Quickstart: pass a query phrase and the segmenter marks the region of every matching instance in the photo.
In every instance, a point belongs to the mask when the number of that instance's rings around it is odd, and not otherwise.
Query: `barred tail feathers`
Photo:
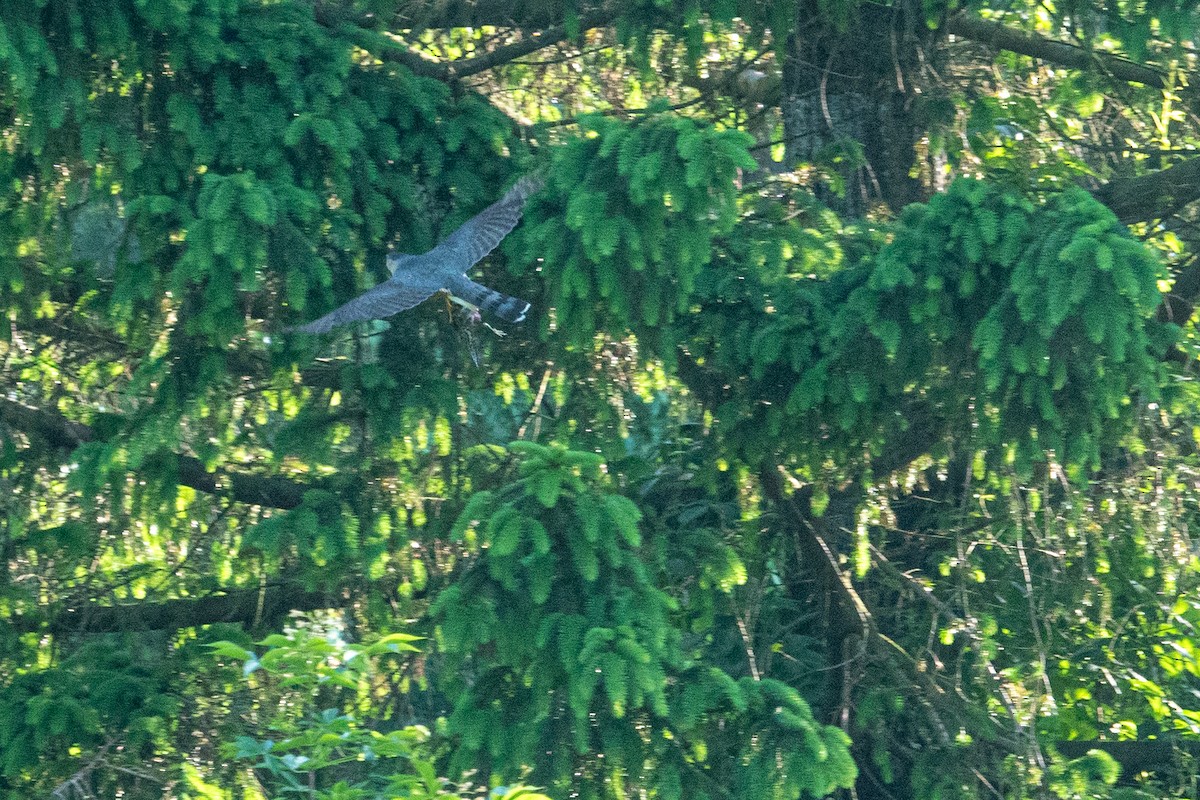
[[[531,304],[523,300],[502,294],[472,281],[463,276],[450,282],[447,287],[453,295],[509,323],[519,323],[524,321]]]

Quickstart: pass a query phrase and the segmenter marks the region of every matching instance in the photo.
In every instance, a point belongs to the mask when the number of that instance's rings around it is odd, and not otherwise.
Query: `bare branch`
[[[980,19],[963,12],[950,16],[943,27],[943,31],[983,44],[1036,58],[1062,66],[1102,71],[1119,80],[1143,84],[1156,88],[1165,88],[1169,85],[1164,74],[1155,68],[1143,65],[1106,53],[1099,52],[1006,26],[1000,22]]]
[[[1094,192],[1097,199],[1112,210],[1123,223],[1151,221],[1169,216],[1200,197],[1200,157],[1181,162],[1163,170],[1142,176],[1114,180]]]
[[[561,0],[432,0],[404,0],[398,4],[395,22],[400,28],[431,29],[490,26],[502,27],[545,28],[563,21],[569,5]],[[570,8],[577,9],[581,14],[596,10],[570,4]]]
[[[830,600],[827,634],[831,654],[837,655],[845,653],[845,644],[851,636],[859,635],[860,653],[873,643],[878,633],[870,610],[838,563],[838,556],[827,532],[825,520],[805,513],[802,506],[807,496],[798,493],[790,495],[785,491],[783,471],[777,466],[766,463],[759,471],[759,480],[765,497],[774,504],[787,519],[796,543],[798,562],[813,570],[822,590]]]
[[[306,591],[289,584],[239,590],[203,597],[117,605],[104,605],[93,603],[60,611],[47,610],[45,615],[18,615],[8,620],[14,631],[27,632],[47,631],[57,634],[84,634],[177,629],[218,623],[239,623],[249,628],[257,624],[272,625],[290,612],[342,607],[346,602],[343,598],[324,592]]]
[[[209,472],[201,461],[195,457],[179,454],[171,454],[175,457],[179,484],[206,493],[225,496],[237,502],[282,509],[296,508],[301,504],[305,493],[312,487],[283,477],[224,470]],[[72,450],[82,444],[96,440],[96,435],[89,426],[68,419],[59,414],[5,398],[0,397],[0,420],[16,429],[35,436],[56,447]]]
[[[560,25],[541,31],[536,31],[522,40],[498,47],[480,55],[465,59],[446,61],[433,60],[413,50],[389,50],[378,54],[381,59],[395,61],[403,64],[417,74],[445,81],[464,78],[494,68],[561,42],[569,38],[565,26]],[[597,15],[581,21],[581,30],[589,30],[606,24],[612,20]]]
[[[403,65],[419,75],[445,81],[460,79],[489,70],[563,41],[569,38],[568,27],[562,21],[568,11],[560,3],[524,3],[519,0],[485,2],[451,2],[427,3],[401,5],[397,12],[396,27],[417,31],[433,28],[477,27],[483,25],[524,29],[537,28],[520,40],[469,58],[445,61],[431,58],[397,40],[397,47],[374,53],[378,58]],[[612,12],[597,10],[580,14],[578,25],[581,32],[611,24],[616,16]],[[315,9],[316,18],[322,25],[333,27],[347,22],[346,13],[323,3]],[[363,27],[371,27],[378,23],[374,18],[361,16],[353,21]]]
[[[98,769],[106,765],[108,752],[119,742],[114,738],[109,738],[107,742],[97,751],[90,761],[54,789],[50,796],[54,800],[92,800],[95,796],[91,789],[91,776]]]

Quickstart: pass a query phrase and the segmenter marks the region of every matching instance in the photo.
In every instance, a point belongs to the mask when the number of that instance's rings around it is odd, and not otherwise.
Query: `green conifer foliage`
[[[691,308],[697,275],[712,256],[712,239],[731,229],[739,216],[734,188],[738,169],[756,165],[746,150],[748,138],[740,132],[700,126],[685,117],[653,113],[637,125],[625,125],[600,116],[583,119],[581,135],[556,152],[547,194],[564,198],[560,207],[543,210],[543,221],[528,232],[526,250],[544,259],[561,335],[577,347],[589,346],[597,330],[628,329],[663,358],[673,358],[672,322]]]
[[[730,235],[729,258],[712,261],[702,280],[708,314],[696,318],[692,352],[729,372],[744,368],[751,380],[736,385],[728,407],[746,409],[742,394],[760,400],[757,413],[721,415],[723,426],[746,447],[751,462],[786,428],[814,468],[827,456],[846,464],[865,441],[871,448],[884,441],[919,404],[973,410],[977,446],[994,463],[1016,463],[1021,473],[1050,456],[1079,475],[1098,467],[1101,449],[1120,440],[1134,421],[1138,404],[1159,401],[1163,354],[1176,329],[1152,318],[1162,298],[1157,284],[1164,274],[1161,262],[1088,193],[1071,189],[1036,203],[991,184],[961,179],[928,204],[907,207],[891,239],[828,281],[802,266],[815,254],[841,255],[818,233],[806,234],[788,254],[764,255],[751,226]],[[762,262],[771,257],[778,266],[741,271],[733,257]]]
[[[666,544],[643,541],[638,506],[612,489],[599,456],[517,441],[510,447],[520,458],[517,480],[495,490],[476,493],[458,518],[454,531],[468,545],[471,561],[462,578],[439,595],[433,608],[455,708],[447,723],[459,742],[454,763],[512,780],[528,765],[536,765],[530,781],[596,799],[647,788],[666,798],[717,797],[732,789],[740,798],[817,797],[853,782],[855,771],[842,730],[817,723],[808,704],[795,689],[777,680],[736,679],[718,668],[698,662],[682,641],[679,604],[657,586],[650,554]],[[705,754],[718,740],[738,750],[738,758],[710,764]],[[708,569],[721,570],[715,551]],[[587,758],[602,751],[604,760]]]
[[[958,179],[923,203],[841,220],[805,184],[821,165],[767,163],[781,144],[777,74],[800,22],[837,42],[880,4],[670,0],[603,3],[605,33],[585,3],[387,3],[376,0],[11,0],[0,4],[0,555],[0,800],[67,796],[259,799],[285,793],[322,800],[523,796],[526,783],[563,798],[818,798],[868,780],[896,797],[1100,796],[1117,777],[1108,757],[1057,758],[1049,741],[1198,733],[1195,547],[1200,391],[1188,372],[1169,377],[1162,356],[1190,357],[1176,328],[1161,321],[1166,281],[1186,282],[1190,251],[1179,219],[1139,232],[1176,262],[1165,264],[1090,193],[1057,187],[1094,172],[1075,141],[1056,150],[1015,134],[1052,120],[1076,137],[1093,116],[1139,148],[1130,175],[1196,150],[1183,84],[1194,49],[1150,38],[1194,35],[1196,10],[1164,4],[1000,4],[975,22],[1061,28],[1098,45],[1096,66],[1113,52],[1179,59],[1162,81],[1110,93],[1108,71],[1051,68],[1024,54],[990,65],[1011,88],[968,102],[939,83],[905,99],[931,118],[926,154],[985,179]],[[529,322],[501,337],[433,302],[390,319],[311,338],[280,333],[387,279],[385,252],[426,250],[530,172],[545,179],[519,226],[481,268],[489,284],[533,302]],[[542,30],[423,26],[405,13],[485,14],[503,7],[562,15]],[[895,26],[916,20],[931,48],[974,7],[887,5]],[[524,53],[495,71],[454,73],[506,48]],[[866,168],[867,147],[842,139],[826,150]],[[562,78],[548,42],[581,72]]]
[[[420,250],[490,201],[517,169],[497,154],[522,152],[507,118],[476,96],[453,97],[445,85],[368,55],[395,45],[371,30],[319,22],[311,4],[224,1],[17,3],[0,12],[0,112],[6,139],[0,153],[0,305],[5,339],[15,328],[70,328],[66,342],[35,350],[21,370],[19,401],[47,406],[91,428],[64,453],[3,434],[6,501],[21,524],[7,532],[15,550],[35,557],[45,589],[5,586],[6,608],[27,613],[30,627],[3,645],[20,674],[3,702],[0,793],[49,791],[70,775],[72,759],[118,741],[126,758],[139,759],[167,746],[178,690],[168,678],[191,669],[135,635],[109,643],[130,667],[93,657],[87,642],[47,648],[36,630],[101,571],[113,579],[98,593],[117,604],[145,596],[158,582],[149,563],[168,551],[204,559],[204,568],[167,592],[174,599],[252,585],[276,569],[314,590],[360,572],[360,559],[381,560],[391,519],[367,503],[343,504],[345,485],[300,491],[280,509],[250,511],[219,496],[238,492],[208,473],[245,460],[278,467],[267,441],[283,428],[315,453],[345,439],[345,427],[318,413],[295,420],[295,399],[254,390],[234,399],[249,378],[285,390],[296,361],[311,361],[318,343],[299,354],[263,341],[273,328],[335,305],[381,279],[383,252],[399,237],[405,249]],[[373,363],[348,365],[335,384],[364,398],[377,434],[389,442],[435,421],[422,410],[396,415],[395,380]],[[457,410],[456,384],[436,368],[414,380],[437,413]],[[125,365],[105,360],[114,347],[132,356]]]

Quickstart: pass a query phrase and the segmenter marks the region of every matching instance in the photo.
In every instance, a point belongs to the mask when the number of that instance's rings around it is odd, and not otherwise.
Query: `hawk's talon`
[[[480,323],[483,318],[479,309],[473,305],[467,304],[455,298],[455,302],[459,303],[462,307],[458,313],[466,324],[475,325]]]
[[[483,319],[480,309],[472,305],[461,301],[455,298],[456,301],[462,303],[463,307],[462,314],[466,323],[473,326],[481,324],[498,337],[503,337],[509,334],[495,327]]]

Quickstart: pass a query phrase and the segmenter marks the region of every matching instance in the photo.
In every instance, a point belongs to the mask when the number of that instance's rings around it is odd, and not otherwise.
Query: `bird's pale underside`
[[[387,257],[387,264],[392,274],[390,278],[315,321],[286,329],[293,332],[322,333],[351,322],[381,319],[413,307],[440,291],[448,291],[452,296],[510,323],[522,323],[530,307],[528,302],[502,294],[470,280],[466,274],[469,269],[493,250],[518,223],[526,199],[541,188],[542,180],[528,176],[518,181],[502,198],[465,223],[429,252],[419,255],[391,253]]]

